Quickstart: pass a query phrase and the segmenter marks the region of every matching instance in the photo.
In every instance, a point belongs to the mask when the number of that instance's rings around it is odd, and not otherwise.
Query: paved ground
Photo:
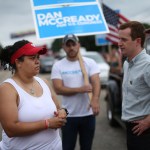
[[[101,95],[100,102],[101,100],[101,112],[99,116],[97,116],[96,129],[95,135],[93,143],[93,147],[92,150],[126,150],[125,132],[121,127],[119,128],[113,128],[108,125],[108,122],[106,116],[106,104],[104,100],[105,94],[105,90],[102,90]],[[9,77],[12,75],[8,72],[4,72],[0,71],[0,83],[5,79],[8,77]],[[43,75],[41,75],[47,78],[49,78],[49,75],[47,74]],[[79,147],[78,142],[75,150],[79,150]],[[0,135],[0,140],[1,138],[1,134]],[[0,131],[1,132],[1,129]]]

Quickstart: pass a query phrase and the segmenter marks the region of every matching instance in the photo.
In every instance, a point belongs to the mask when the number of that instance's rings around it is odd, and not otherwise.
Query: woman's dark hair
[[[11,58],[14,53],[20,48],[26,44],[30,42],[26,40],[22,40],[17,42],[16,42],[12,45],[7,46],[1,49],[0,55],[1,65],[4,69],[4,70],[8,69],[13,72],[15,69],[16,71],[16,66],[15,64],[11,64]],[[23,61],[24,56],[21,57],[17,59],[21,60],[19,61]]]

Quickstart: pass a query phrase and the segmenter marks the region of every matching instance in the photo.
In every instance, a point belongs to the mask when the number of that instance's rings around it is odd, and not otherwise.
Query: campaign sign
[[[96,2],[96,0],[33,0],[33,6],[37,7],[35,6],[49,5],[56,5],[60,4],[58,5],[64,4],[68,4],[75,3],[73,4],[78,3],[78,4],[81,3]]]
[[[92,5],[72,6],[68,7],[52,8],[47,8],[43,9],[35,10],[35,17],[37,30],[37,34],[38,38],[42,39],[45,38],[50,38],[55,37],[57,38],[62,37],[66,34],[75,33],[73,34],[80,35],[88,35],[104,33],[108,33],[109,31],[103,15],[103,14],[96,3]]]
[[[95,41],[97,46],[108,45],[110,43],[106,38],[106,34],[100,34],[95,36]]]

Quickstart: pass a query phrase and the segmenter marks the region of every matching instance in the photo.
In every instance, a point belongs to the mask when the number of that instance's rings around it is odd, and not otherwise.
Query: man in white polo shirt
[[[62,42],[64,51],[66,52],[66,57],[55,63],[52,69],[51,77],[56,93],[62,95],[62,106],[68,110],[69,114],[67,120],[67,124],[62,128],[62,132],[63,150],[74,150],[76,143],[77,136],[79,133],[80,145],[80,149],[83,150],[91,150],[92,148],[92,143],[94,135],[95,127],[95,115],[98,115],[100,107],[99,106],[100,86],[99,71],[98,67],[95,61],[89,58],[83,57],[83,63],[90,81],[90,84],[86,85],[84,85],[84,80],[78,58],[78,54],[80,47],[79,39],[75,35],[71,34],[65,36]],[[90,102],[88,95],[88,92],[92,92],[92,98]]]

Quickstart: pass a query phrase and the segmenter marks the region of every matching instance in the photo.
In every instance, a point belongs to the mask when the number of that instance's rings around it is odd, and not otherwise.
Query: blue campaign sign
[[[33,0],[33,6],[37,6],[48,5],[55,5],[59,4],[59,5],[64,4],[68,4],[71,3],[69,4],[73,3],[75,4],[76,3],[85,3],[92,2],[96,2],[96,0]]]
[[[88,5],[72,6],[68,7],[52,8],[47,8],[43,9],[35,10],[35,16],[37,31],[38,38],[42,39],[47,38],[58,38],[62,37],[66,34],[73,33],[77,35],[88,35],[104,33],[108,33],[109,31],[102,12],[99,8],[97,4],[92,4],[94,5]]]
[[[106,34],[100,34],[95,36],[95,41],[97,46],[108,45],[110,43],[106,38]]]

